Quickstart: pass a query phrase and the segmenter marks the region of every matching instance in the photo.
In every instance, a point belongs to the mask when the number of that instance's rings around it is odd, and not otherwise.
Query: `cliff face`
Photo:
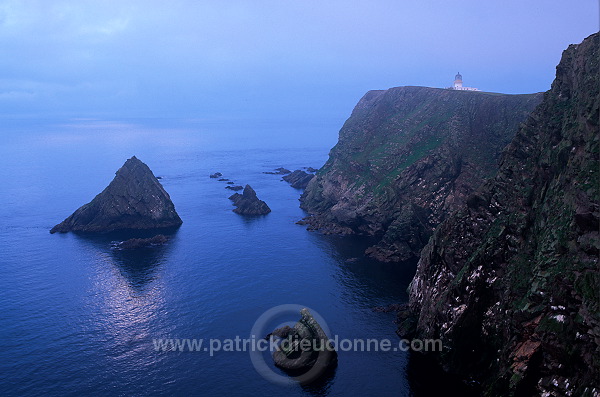
[[[421,87],[400,87],[382,91],[370,91],[362,98],[341,130],[337,145],[332,149],[328,160],[309,184],[301,199],[301,207],[314,215],[306,220],[312,228],[320,229],[326,233],[358,233],[382,236],[381,242],[366,252],[379,259],[387,261],[401,261],[416,255],[427,242],[436,226],[452,211],[458,208],[484,179],[495,174],[501,150],[509,142],[518,126],[541,100],[541,94],[509,95],[447,90]]]
[[[86,232],[109,232],[117,230],[138,229],[153,229],[180,226],[182,223],[169,196],[147,165],[133,156],[116,172],[116,176],[110,184],[89,203],[82,206],[62,222],[51,229],[50,233],[75,231]]]
[[[599,35],[594,34],[578,45],[572,45],[564,52],[551,88],[505,150],[497,176],[468,198],[465,206],[440,225],[422,253],[416,275],[410,287],[410,307],[417,317],[416,336],[442,338],[445,352],[436,357],[448,371],[480,381],[487,395],[599,396],[600,391],[600,272],[598,257],[600,247],[599,226],[599,106],[600,102]]]

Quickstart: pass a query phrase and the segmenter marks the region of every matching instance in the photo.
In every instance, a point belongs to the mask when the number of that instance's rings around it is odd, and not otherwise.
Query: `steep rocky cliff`
[[[551,88],[505,150],[497,176],[468,198],[466,205],[440,225],[422,253],[416,276],[410,286],[410,308],[416,316],[416,336],[423,338],[442,338],[445,352],[435,357],[448,371],[481,382],[484,395],[600,396],[600,271],[598,259],[600,246],[599,227],[599,107],[600,101],[599,36],[595,33],[578,45],[572,45],[564,52]]]
[[[484,179],[495,174],[501,150],[512,138],[518,126],[541,100],[541,94],[511,95],[448,90],[422,87],[400,87],[382,91],[370,91],[361,99],[340,131],[338,144],[332,149],[328,160],[309,184],[301,199],[301,207],[313,215],[304,221],[313,229],[320,229],[326,233],[357,233],[380,236],[381,242],[366,251],[373,256],[383,261],[399,261],[415,256],[426,243],[437,225],[452,211],[458,208]]]
[[[115,177],[108,186],[89,203],[82,206],[62,222],[51,229],[50,233],[75,231],[84,232],[109,232],[117,230],[154,229],[180,226],[182,222],[169,196],[147,165],[133,156],[117,171]]]

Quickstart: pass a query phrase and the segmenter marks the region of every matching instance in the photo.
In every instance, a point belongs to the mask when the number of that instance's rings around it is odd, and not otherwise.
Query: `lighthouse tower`
[[[456,73],[458,74],[455,76],[454,84],[453,85],[454,89],[460,89],[463,87],[463,83],[461,74],[460,73]]]
[[[467,87],[463,86],[462,74],[458,73],[457,73],[452,87],[448,87],[448,89],[454,90],[467,91],[479,91],[479,89],[472,87]]]

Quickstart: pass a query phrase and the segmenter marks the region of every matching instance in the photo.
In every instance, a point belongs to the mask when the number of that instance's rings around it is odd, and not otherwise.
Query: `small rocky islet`
[[[273,171],[269,171],[263,172],[264,174],[277,175],[285,175],[291,173],[292,171],[282,167],[278,167],[280,168],[277,168]]]
[[[265,215],[271,212],[271,210],[266,203],[258,198],[256,193],[250,185],[246,185],[242,194],[238,193],[233,194],[229,198],[237,208],[232,211],[241,215]]]
[[[130,250],[144,248],[159,246],[163,245],[167,243],[170,238],[162,234],[159,234],[149,238],[132,238],[124,241],[116,242],[113,245],[114,248],[122,250]]]
[[[124,230],[140,230],[174,228],[179,227],[182,222],[169,195],[147,165],[134,156],[124,163],[108,186],[90,202],[82,206],[62,222],[51,229],[50,233],[84,232],[89,233],[105,233]]]
[[[250,185],[246,184],[245,187],[235,184],[235,182],[227,178],[222,178],[223,174],[219,172],[214,173],[209,175],[209,177],[214,179],[219,178],[217,181],[226,182],[227,186],[225,188],[236,192],[243,190],[242,194],[236,193],[228,197],[237,208],[232,211],[238,214],[250,216],[265,215],[271,212],[271,210],[267,204],[258,198],[256,193]],[[273,174],[288,171],[283,168],[279,168]]]
[[[298,169],[293,171],[287,169],[282,167],[278,167],[273,171],[262,172],[265,174],[276,175],[283,175],[282,180],[290,183],[291,187],[298,189],[305,189],[308,185],[311,180],[315,177],[315,173],[319,170],[312,167],[303,167],[306,171]]]

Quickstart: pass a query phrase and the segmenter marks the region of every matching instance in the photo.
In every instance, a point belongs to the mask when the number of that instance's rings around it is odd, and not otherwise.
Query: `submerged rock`
[[[229,185],[224,187],[227,189],[229,189],[234,191],[238,191],[243,189],[243,186],[238,185],[234,186]]]
[[[250,185],[246,185],[242,194],[236,193],[229,197],[237,208],[232,211],[242,215],[264,215],[270,213],[271,211],[267,204],[263,201],[258,198],[255,191]]]
[[[301,170],[295,170],[290,174],[283,177],[283,181],[284,180],[289,183],[293,187],[299,189],[305,189],[310,181],[313,179],[314,175]]]
[[[116,176],[108,186],[89,203],[82,206],[62,222],[51,229],[50,233],[75,231],[100,233],[118,230],[139,229],[155,229],[181,226],[182,222],[169,196],[147,165],[133,156],[116,172]]]
[[[214,179],[219,178],[222,176],[222,173],[218,172],[215,173],[210,175],[209,177]]]
[[[282,167],[278,167],[280,168],[276,168],[275,171],[271,171],[263,172],[264,174],[279,175],[283,175],[291,173],[292,171],[289,170]]]
[[[117,243],[114,247],[121,249],[136,249],[165,244],[169,238],[161,234],[155,236],[150,238],[134,238]]]

